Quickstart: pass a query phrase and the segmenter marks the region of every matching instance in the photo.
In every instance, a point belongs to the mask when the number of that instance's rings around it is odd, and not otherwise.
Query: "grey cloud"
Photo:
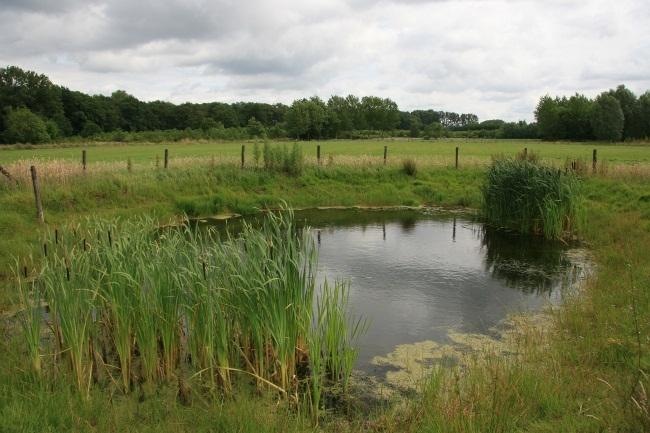
[[[297,1],[175,0],[163,1],[106,0],[90,1],[0,0],[0,57],[4,63],[35,68],[81,90],[98,89],[109,92],[112,86],[123,86],[138,97],[189,100],[257,98],[261,100],[289,102],[293,98],[316,94],[325,98],[334,93],[380,94],[394,98],[403,109],[431,107],[477,113],[482,117],[531,118],[536,99],[544,93],[587,91],[626,82],[638,92],[649,86],[650,31],[646,30],[650,7],[646,0],[620,0],[616,4],[607,0],[553,0],[541,2],[529,0],[329,0]]]
[[[616,80],[627,83],[631,82],[640,81],[650,83],[650,65],[644,65],[644,68],[637,68],[627,69],[618,68],[606,70],[595,70],[591,69],[583,71],[580,76],[581,79],[589,81]]]
[[[118,0],[107,4],[104,9],[106,24],[105,37],[111,38],[119,46],[127,46],[159,40],[174,39],[182,40],[201,39],[212,37],[216,37],[233,26],[225,17],[216,14],[223,2],[186,2],[180,1],[162,2],[153,0],[133,1]]]
[[[41,13],[62,13],[72,8],[81,7],[93,1],[75,0],[58,0],[54,1],[48,0],[0,0],[0,10],[11,11],[23,11]]]
[[[215,72],[220,72],[233,73],[237,75],[248,75],[275,74],[293,76],[298,75],[302,72],[303,66],[298,64],[291,59],[272,57],[243,57],[225,59],[214,63],[210,69]]]

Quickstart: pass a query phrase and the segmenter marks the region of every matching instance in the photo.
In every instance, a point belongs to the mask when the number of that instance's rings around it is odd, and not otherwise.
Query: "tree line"
[[[378,133],[383,135],[442,136],[446,129],[461,129],[479,121],[477,115],[430,110],[400,111],[396,103],[390,99],[373,96],[333,96],[326,101],[316,97],[296,100],[291,105],[250,102],[224,103],[220,102],[175,104],[163,101],[144,102],[119,89],[110,95],[90,95],[53,84],[47,76],[13,66],[0,68],[0,141],[6,143],[39,143],[75,136],[122,141],[131,138],[155,139],[198,138],[238,139],[256,137],[311,139],[362,137]]]
[[[540,99],[535,112],[539,137],[548,140],[571,140],[575,141],[592,140],[618,141],[625,140],[644,139],[650,137],[650,90],[638,97],[622,84],[616,88],[604,92],[592,99],[577,93],[570,97],[555,97],[545,96]]]
[[[286,138],[305,139],[399,137],[437,138],[442,137],[566,140],[603,140],[614,141],[650,138],[650,90],[638,97],[623,85],[603,93],[593,99],[579,94],[569,97],[542,96],[535,111],[535,122],[506,122],[499,119],[481,120],[474,114],[432,110],[402,111],[392,99],[373,96],[332,96],[326,101],[316,96],[297,100],[290,105],[249,102],[226,103],[220,102],[175,104],[163,101],[144,102],[120,89],[109,95],[90,95],[53,84],[47,76],[13,66],[0,68],[0,143],[39,143],[79,137],[85,140],[110,141],[172,141],[184,139],[209,139]]]

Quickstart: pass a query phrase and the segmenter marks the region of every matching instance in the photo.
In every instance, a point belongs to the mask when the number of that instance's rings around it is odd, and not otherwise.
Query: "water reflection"
[[[371,357],[389,353],[396,345],[426,340],[448,343],[448,331],[486,333],[509,313],[540,308],[547,304],[559,302],[562,288],[568,275],[577,275],[567,246],[537,238],[496,231],[485,227],[467,215],[448,213],[428,214],[418,211],[320,210],[296,212],[299,225],[311,225],[319,253],[319,280],[346,279],[351,283],[350,306],[353,313],[362,315],[370,321],[370,328],[360,343],[359,368],[372,372]],[[227,224],[234,230],[241,222],[233,221]]]
[[[527,236],[486,227],[480,227],[479,234],[485,255],[485,267],[492,277],[501,280],[506,286],[529,292],[547,294],[561,284],[565,273],[572,265],[566,254],[566,249],[560,244],[548,241],[544,242],[535,237]]]

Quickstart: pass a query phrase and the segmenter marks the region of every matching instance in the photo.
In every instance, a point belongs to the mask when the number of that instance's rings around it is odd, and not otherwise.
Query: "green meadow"
[[[526,148],[531,152],[535,152],[543,159],[563,162],[568,158],[591,160],[594,147],[598,150],[598,158],[613,163],[650,163],[650,153],[646,145],[599,142],[544,142],[537,140],[496,140],[446,139],[430,140],[386,139],[384,140],[338,140],[299,142],[303,149],[305,156],[316,158],[316,146],[321,145],[321,155],[324,161],[332,154],[336,162],[336,156],[371,156],[382,158],[384,146],[388,146],[388,155],[389,159],[409,156],[453,161],[456,147],[459,147],[461,164],[464,158],[469,158],[473,161],[488,161],[495,154],[514,155]],[[138,144],[104,143],[91,143],[87,145],[80,143],[61,143],[53,145],[41,145],[24,148],[20,146],[3,146],[0,150],[0,164],[7,164],[15,161],[29,159],[58,159],[76,161],[81,161],[81,149],[87,148],[88,163],[125,161],[130,158],[134,163],[154,163],[157,156],[162,160],[165,149],[169,149],[170,158],[209,158],[240,157],[242,144],[246,146],[247,158],[251,158],[255,141],[238,142],[233,141],[209,142],[205,141]],[[286,142],[288,146],[295,142]]]
[[[254,142],[201,142],[123,145],[110,143],[87,147],[89,167],[85,174],[79,168],[81,145],[0,149],[0,164],[19,180],[17,184],[0,178],[0,325],[5,336],[0,344],[0,432],[40,431],[299,432],[640,432],[650,430],[650,212],[650,177],[644,169],[650,161],[650,146],[640,144],[568,143],[485,140],[377,140],[299,142],[307,161],[294,176],[253,163]],[[439,368],[420,384],[420,393],[369,408],[355,392],[320,411],[311,409],[321,396],[321,380],[348,379],[350,351],[336,356],[335,346],[353,351],[341,321],[342,293],[331,294],[332,325],[313,325],[303,305],[311,305],[312,297],[294,303],[304,308],[291,319],[301,323],[299,328],[285,327],[277,308],[287,301],[265,296],[266,310],[257,317],[250,314],[252,302],[247,281],[271,279],[290,288],[293,297],[311,276],[302,274],[295,261],[303,246],[287,242],[287,250],[269,255],[264,239],[279,241],[283,233],[274,225],[241,241],[254,259],[238,261],[231,245],[208,250],[216,266],[190,268],[183,260],[201,255],[196,242],[173,236],[157,245],[141,225],[178,223],[182,215],[251,214],[265,208],[335,206],[434,206],[477,209],[484,207],[486,178],[495,174],[486,167],[494,155],[516,156],[524,149],[559,167],[580,160],[568,183],[549,183],[548,189],[581,187],[581,224],[569,228],[593,255],[596,271],[582,289],[549,315],[548,321],[523,331],[515,358],[482,357],[467,368]],[[131,299],[126,273],[157,279],[160,289],[175,278],[195,288],[177,302],[191,313],[198,304],[214,313],[226,298],[228,334],[209,335],[210,325],[197,316],[195,326],[215,341],[221,337],[229,341],[225,354],[206,352],[201,338],[192,341],[190,362],[178,362],[177,316],[163,321],[167,304]],[[116,217],[135,222],[126,232],[133,241],[104,254],[84,255],[78,250],[43,257],[43,238],[52,239],[53,231],[85,226],[87,217],[112,221]],[[70,326],[59,331],[62,341],[77,343],[37,351],[42,330],[21,310],[34,296],[29,286],[18,285],[20,268],[43,266],[49,303],[69,306]],[[21,160],[39,160],[45,224],[37,222],[31,183]],[[107,319],[97,325],[84,327],[89,314],[77,300],[60,301],[58,287],[74,287]],[[144,333],[157,319],[172,325],[162,337],[130,337],[118,324],[131,323]],[[65,279],[66,259],[84,262],[85,277],[70,284]],[[552,237],[567,228],[566,216],[576,213],[567,205],[553,214]],[[86,335],[101,335],[108,354],[95,363]],[[150,359],[156,359],[158,343],[162,358],[147,366],[134,362],[129,355],[149,346]],[[93,239],[118,230],[101,222],[86,229]],[[212,365],[218,373],[208,378],[185,371],[194,360],[200,372]],[[209,271],[219,285],[233,290],[215,294],[204,280]],[[238,373],[222,367],[236,358],[250,360]],[[313,356],[305,361],[293,356],[295,347],[310,347]],[[153,166],[166,147],[170,153],[169,169]],[[401,165],[404,158],[413,159],[418,170],[407,174]],[[165,261],[151,268],[157,255],[146,249],[155,244]],[[110,265],[116,270],[109,280],[96,270]],[[592,149],[598,149],[598,172],[591,172]],[[106,373],[96,383],[89,379],[101,373],[88,368],[100,364]],[[120,162],[118,166],[92,170],[95,162]],[[317,374],[297,373],[301,361],[309,365]],[[494,193],[497,202],[509,207],[509,195]],[[248,163],[242,170],[238,162],[243,143]],[[316,146],[321,145],[323,165],[315,165]],[[277,359],[283,367],[276,372],[264,362]],[[460,168],[453,167],[455,148],[460,147]],[[140,368],[152,380],[134,381]],[[257,269],[255,256],[270,267]],[[387,145],[389,165],[380,161]],[[282,394],[290,388],[298,397],[293,399]],[[190,161],[174,166],[174,158],[186,158]],[[177,275],[167,270],[175,266],[184,269]],[[94,296],[85,286],[101,287]],[[130,158],[136,166],[130,171],[125,162]],[[605,171],[602,161],[618,168]],[[119,305],[133,306],[127,315]],[[517,192],[527,198],[525,185]],[[239,272],[243,282],[230,278]],[[527,215],[537,212],[531,203]],[[275,337],[285,331],[291,338]],[[463,157],[476,163],[463,165]]]

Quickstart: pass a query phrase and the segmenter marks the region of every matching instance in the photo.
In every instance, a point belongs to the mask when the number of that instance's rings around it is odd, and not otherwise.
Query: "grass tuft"
[[[402,168],[404,173],[409,176],[415,176],[417,173],[417,164],[415,160],[411,158],[407,158],[409,159],[404,159],[402,163]]]

